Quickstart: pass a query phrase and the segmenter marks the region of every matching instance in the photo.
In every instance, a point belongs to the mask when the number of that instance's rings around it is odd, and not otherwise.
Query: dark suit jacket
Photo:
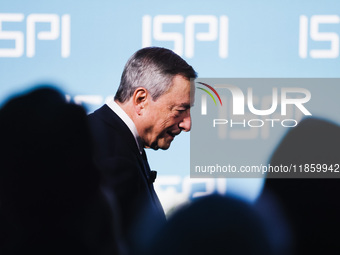
[[[95,146],[95,162],[102,174],[102,187],[111,204],[116,205],[120,211],[123,234],[127,239],[128,244],[132,245],[134,243],[132,235],[135,235],[136,231],[144,235],[153,234],[150,233],[155,225],[161,225],[166,222],[164,212],[153,187],[153,181],[147,161],[143,159],[138,148],[135,140],[131,132],[125,123],[106,105],[104,105],[93,113],[89,115],[89,121],[92,128]],[[146,214],[148,219],[152,219],[152,224],[143,218]]]

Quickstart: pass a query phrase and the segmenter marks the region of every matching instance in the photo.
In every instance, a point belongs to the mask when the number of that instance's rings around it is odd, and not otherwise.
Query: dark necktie
[[[156,193],[155,192],[153,185],[154,180],[155,181],[157,174],[157,172],[155,171],[151,171],[147,160],[146,154],[144,149],[143,148],[142,155],[143,162],[144,166],[145,171],[146,169],[146,174],[149,186],[150,192],[151,190],[151,195],[153,199],[155,205],[157,209],[157,212],[162,221],[165,220],[165,217],[163,209],[161,204]]]
[[[155,180],[157,176],[157,171],[151,171],[151,170],[148,163],[146,155],[144,148],[142,152],[142,157],[145,170],[146,170],[146,174],[149,184],[152,184]]]

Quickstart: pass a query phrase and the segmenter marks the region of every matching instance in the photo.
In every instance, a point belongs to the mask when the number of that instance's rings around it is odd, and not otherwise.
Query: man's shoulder
[[[110,126],[116,129],[120,129],[124,128],[123,122],[122,121],[114,111],[112,111],[106,104],[101,107],[88,115],[88,121],[91,128],[95,131],[99,128],[109,127]]]
[[[90,120],[101,119],[109,118],[115,115],[117,115],[105,104],[93,112],[88,115],[88,119]]]
[[[126,125],[118,116],[113,110],[106,105],[102,106],[102,107],[90,114],[88,116],[89,123],[94,140],[98,150],[105,154],[109,151],[110,152],[114,152],[115,155],[124,155],[131,158],[131,155],[136,154],[138,151],[136,143],[132,134],[129,129]]]

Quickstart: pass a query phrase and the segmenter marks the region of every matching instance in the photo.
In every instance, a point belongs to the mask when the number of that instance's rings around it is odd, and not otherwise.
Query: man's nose
[[[183,119],[179,124],[180,129],[186,132],[190,131],[191,129],[191,118],[190,111],[187,116],[183,118]]]

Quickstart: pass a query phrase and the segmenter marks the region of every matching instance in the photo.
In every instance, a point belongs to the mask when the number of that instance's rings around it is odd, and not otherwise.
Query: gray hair
[[[195,70],[183,59],[172,51],[164,48],[154,47],[148,47],[140,50],[130,57],[130,58],[126,64],[122,75],[120,85],[114,99],[122,103],[130,99],[134,92],[139,87],[143,87],[147,89],[154,101],[169,90],[171,87],[174,76],[181,75],[189,80],[197,77]]]

